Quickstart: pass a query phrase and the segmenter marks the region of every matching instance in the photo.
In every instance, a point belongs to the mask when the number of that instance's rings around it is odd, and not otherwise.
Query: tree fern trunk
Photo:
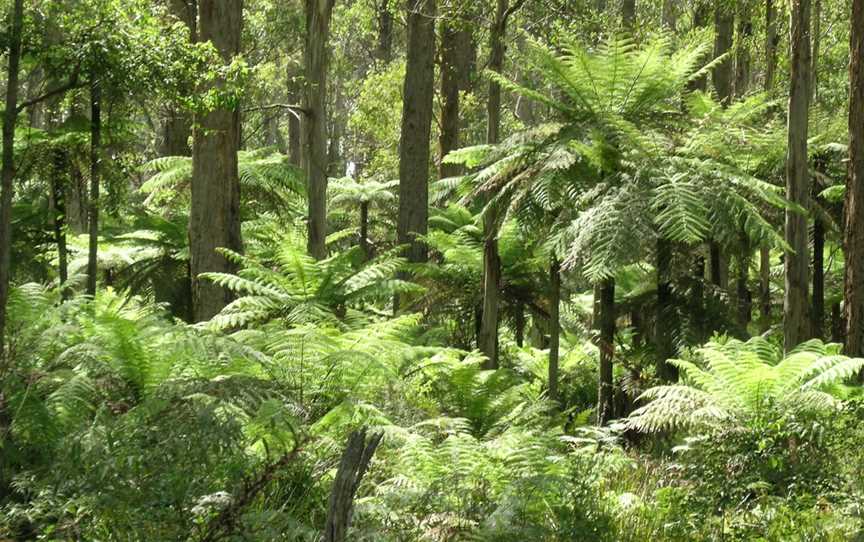
[[[516,303],[514,321],[515,330],[514,331],[516,343],[520,348],[524,346],[525,326],[526,328],[525,309],[524,304],[520,301]]]
[[[68,253],[66,239],[66,222],[65,183],[64,176],[68,170],[68,155],[64,149],[56,148],[53,152],[53,169],[51,177],[51,188],[53,212],[53,222],[55,242],[57,246],[59,283],[62,297],[66,299],[69,293],[67,288],[68,274]]]
[[[484,223],[484,232],[485,238],[483,256],[483,307],[479,338],[479,349],[487,357],[487,368],[498,368],[498,328],[501,280],[501,266],[496,235],[495,226],[488,216]]]
[[[751,256],[751,251],[750,240],[746,232],[743,228],[740,233],[741,241],[741,249],[739,254],[738,273],[736,284],[737,302],[737,323],[746,337],[747,333],[747,329],[752,317],[752,300],[751,293],[749,289],[749,272]]]
[[[728,2],[724,0],[715,0],[714,13],[715,38],[714,45],[714,59],[729,52],[733,43],[733,36],[734,16]],[[724,60],[715,66],[712,72],[713,85],[717,93],[718,98],[723,105],[729,105],[732,98],[732,83],[733,65],[732,58],[727,56]]]
[[[364,256],[365,260],[371,260],[371,248],[368,236],[369,210],[369,201],[364,201],[360,203],[360,236],[359,243]]]
[[[855,356],[864,356],[864,0],[853,0],[852,5],[850,44],[851,57],[849,70],[850,88],[849,117],[849,158],[846,185],[844,236],[845,260],[846,261],[844,295],[846,338],[845,348],[848,355]]]
[[[96,78],[90,85],[91,114],[90,167],[90,185],[88,223],[88,232],[89,236],[86,293],[91,296],[95,296],[97,281],[98,236],[99,228],[99,201],[101,166],[101,84]],[[90,77],[98,77],[92,73]]]
[[[636,0],[622,0],[621,11],[622,25],[626,32],[630,33],[632,35],[635,30],[636,20]]]
[[[600,285],[600,302],[599,307],[600,329],[599,345],[600,357],[597,416],[599,426],[606,425],[613,415],[613,368],[615,321],[615,283],[614,278],[603,279]]]
[[[738,33],[735,66],[736,75],[735,80],[735,94],[738,98],[746,95],[749,89],[751,74],[751,58],[749,41],[753,34],[752,13],[751,0],[742,0],[739,10]]]
[[[786,198],[805,209],[809,208],[808,148],[807,143],[809,110],[810,58],[810,0],[792,0],[790,36],[791,56],[790,91],[788,121],[788,154],[786,168]],[[784,344],[787,351],[808,338],[808,275],[809,269],[807,217],[797,212],[787,209],[785,223],[785,238],[791,250],[787,250],[784,260],[785,284],[784,307]]]

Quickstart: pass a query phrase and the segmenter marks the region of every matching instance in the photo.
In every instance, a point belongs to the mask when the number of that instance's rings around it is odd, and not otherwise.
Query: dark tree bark
[[[308,208],[308,230],[307,249],[310,255],[319,260],[326,257],[326,221],[327,217],[326,200],[328,175],[327,106],[327,73],[329,60],[328,47],[331,14],[335,0],[305,0],[306,26],[306,40],[304,53],[305,77],[304,95],[305,115],[302,125],[302,140],[307,178]]]
[[[739,12],[739,17],[737,33],[739,42],[736,51],[736,59],[735,96],[742,97],[748,93],[751,75],[751,58],[749,42],[753,34],[752,13],[751,0],[742,0]]]
[[[163,136],[159,151],[161,156],[191,156],[192,150],[189,142],[192,128],[191,116],[186,112],[175,107],[169,107],[166,118],[163,124]],[[186,25],[190,32],[190,41],[194,43],[197,39],[197,19],[198,13],[197,0],[169,0],[168,4],[171,13]]]
[[[373,434],[367,439],[366,428],[351,433],[345,450],[340,461],[329,499],[328,510],[324,533],[324,542],[346,542],[351,520],[356,492],[368,468],[372,458],[383,437],[383,433]]]
[[[677,22],[680,6],[679,8],[678,0],[663,0],[661,16],[661,23],[664,29],[673,33],[677,31]]]
[[[502,275],[498,250],[498,217],[495,209],[489,209],[484,220],[484,252],[483,309],[480,338],[480,349],[490,361],[490,366],[498,367],[498,328]],[[510,6],[508,0],[497,0],[495,17],[490,34],[490,51],[489,70],[500,74],[503,70],[507,24],[509,18],[525,1],[518,0]],[[489,86],[489,95],[487,105],[487,144],[495,144],[500,141],[501,105],[501,87],[494,79]]]
[[[516,303],[514,320],[515,334],[515,340],[517,345],[521,348],[524,344],[525,329],[526,325],[524,304],[520,301]]]
[[[68,295],[67,283],[68,279],[68,253],[66,239],[66,194],[64,177],[69,170],[68,156],[65,150],[60,148],[56,148],[52,151],[53,157],[53,169],[51,177],[51,199],[53,210],[53,222],[55,241],[57,246],[59,283],[62,297],[66,299]]]
[[[818,95],[818,65],[819,61],[820,47],[822,8],[822,4],[821,0],[813,0],[813,13],[812,46],[810,93],[810,103],[814,103]]]
[[[763,333],[770,328],[771,322],[771,306],[770,283],[770,268],[771,264],[770,249],[768,245],[763,244],[760,248],[760,299],[759,303],[760,309],[760,328]]]
[[[749,273],[751,254],[751,246],[749,237],[743,227],[740,233],[741,243],[738,265],[738,274],[736,283],[737,303],[737,321],[738,325],[746,335],[746,331],[752,317],[752,297],[749,287]]]
[[[428,257],[428,247],[417,237],[427,233],[428,209],[428,190],[430,155],[430,141],[434,86],[435,29],[436,0],[408,0],[408,32],[407,61],[403,95],[402,127],[400,140],[399,189],[399,208],[397,226],[397,239],[399,244],[408,245],[406,256],[410,262],[425,262]]]
[[[692,280],[690,292],[690,305],[689,310],[695,331],[697,342],[701,343],[704,339],[707,327],[704,316],[704,291],[705,269],[705,258],[700,254],[695,257],[693,261],[693,267]]]
[[[472,43],[473,39],[469,27],[461,20],[446,20],[442,23],[441,38],[441,128],[439,140],[439,177],[444,178],[460,175],[459,165],[443,163],[443,158],[450,152],[460,147],[460,91],[466,90],[467,73],[470,69]]]
[[[550,336],[548,372],[548,392],[550,401],[558,401],[559,360],[560,326],[560,308],[561,290],[560,263],[557,257],[553,254],[550,264]]]
[[[230,301],[230,293],[214,283],[198,278],[202,272],[231,272],[234,265],[215,250],[221,246],[238,252],[242,250],[239,209],[240,195],[237,158],[240,141],[239,109],[219,108],[197,116],[194,134],[192,190],[189,230],[190,234],[190,262],[193,285],[194,320],[202,321],[212,318]],[[212,43],[227,65],[239,53],[242,24],[242,0],[201,0],[199,4],[200,16],[200,40]]]
[[[5,101],[5,109],[3,113],[2,142],[2,165],[0,171],[0,221],[0,363],[5,361],[7,306],[10,291],[11,269],[11,245],[12,241],[11,218],[15,171],[14,154],[15,127],[18,116],[18,100],[22,36],[23,30],[23,0],[14,0],[9,18],[8,56]]]
[[[378,40],[376,45],[375,58],[380,62],[385,65],[390,63],[392,59],[393,26],[393,14],[391,10],[391,0],[381,0],[377,5],[377,11],[376,15],[378,27]]]
[[[89,237],[86,293],[91,296],[95,296],[97,281],[98,236],[99,228],[99,197],[101,177],[101,104],[102,96],[101,85],[97,78],[91,81],[90,94],[91,105],[90,176],[90,191],[88,204],[88,229]]]
[[[810,69],[811,65],[810,36],[810,0],[792,0],[790,44],[791,54],[790,92],[788,118],[788,152],[786,168],[786,198],[805,209],[809,208],[808,135]],[[785,285],[784,304],[784,346],[787,351],[808,338],[808,280],[809,268],[807,216],[788,209],[785,214],[785,239],[791,249],[786,251],[784,262]]]
[[[864,355],[864,0],[853,0],[851,20],[849,78],[850,84],[849,121],[849,156],[844,213],[844,242],[846,267],[845,272],[844,298],[846,335],[845,349],[848,355],[857,357]]]
[[[634,32],[636,23],[636,0],[622,0],[621,9],[622,26],[627,32],[631,34]]]
[[[615,310],[615,282],[613,278],[603,279],[600,288],[600,301],[599,305],[600,331],[599,344],[600,358],[598,394],[598,424],[602,426],[607,424],[614,414],[613,409],[613,367],[615,323],[616,319]]]
[[[714,13],[715,38],[714,45],[714,59],[730,52],[733,42],[733,36],[734,14],[725,0],[715,0]],[[733,60],[728,54],[724,60],[714,67],[712,74],[713,84],[718,98],[723,105],[729,105],[732,98],[733,70]]]
[[[302,117],[297,111],[289,111],[288,118],[288,152],[290,163],[300,168],[304,168],[302,153]],[[294,104],[303,102],[303,95],[301,83],[299,82],[300,70],[296,65],[289,68],[288,79],[288,94],[290,102]]]
[[[657,299],[655,329],[655,346],[657,354],[656,365],[659,377],[666,382],[672,382],[677,380],[677,369],[666,361],[675,357],[675,350],[673,342],[672,331],[674,324],[672,282],[672,247],[670,241],[659,236],[656,245]]]
[[[765,89],[769,94],[773,92],[776,73],[777,57],[777,53],[780,37],[777,31],[777,12],[775,4],[775,0],[766,0],[765,4],[766,16],[766,33],[765,52],[766,60],[765,83]]]
[[[695,0],[693,11],[693,28],[703,28],[708,27],[711,10],[709,0]],[[691,91],[700,91],[705,92],[707,89],[707,77],[702,77],[689,82],[688,87]],[[701,65],[710,60],[710,58],[702,58],[699,65]]]
[[[817,216],[814,220],[813,233],[813,248],[812,263],[813,269],[812,286],[811,325],[811,336],[817,338],[824,339],[825,301],[824,287],[825,283],[824,266],[825,229],[824,221]]]

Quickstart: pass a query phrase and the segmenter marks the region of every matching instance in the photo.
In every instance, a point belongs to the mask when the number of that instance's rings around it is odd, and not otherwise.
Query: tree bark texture
[[[225,257],[217,252],[217,248],[224,247],[238,252],[242,250],[240,230],[240,190],[238,173],[237,152],[240,146],[240,131],[239,108],[220,108],[198,115],[194,132],[192,190],[189,227],[190,243],[190,263],[193,282],[193,295],[194,319],[199,322],[212,318],[230,301],[230,293],[214,283],[198,278],[202,272],[230,272],[235,267]],[[227,65],[239,53],[242,24],[242,0],[201,0],[199,4],[200,16],[200,40],[211,42]]]
[[[399,189],[399,205],[397,227],[397,239],[399,244],[408,245],[406,256],[410,262],[425,262],[428,257],[428,247],[417,236],[424,236],[427,232],[428,210],[428,191],[430,156],[430,142],[434,87],[435,27],[436,0],[408,0],[408,26],[407,61],[403,95],[403,109],[400,140]]]
[[[459,165],[443,163],[443,158],[450,152],[460,147],[460,91],[467,90],[468,73],[471,68],[472,37],[470,29],[463,20],[446,20],[442,23],[441,38],[441,128],[439,140],[439,177],[444,178],[456,176],[461,173]]]
[[[853,356],[864,356],[864,0],[853,0],[851,22],[849,79],[850,83],[849,126],[849,158],[846,185],[844,236],[845,260],[844,311],[846,334],[846,354]]]
[[[718,58],[722,55],[727,55],[724,60],[714,67],[712,73],[713,84],[719,100],[724,106],[728,106],[732,98],[733,74],[733,60],[728,54],[732,48],[733,40],[734,15],[726,0],[715,0],[714,19],[715,34],[714,49],[714,58]]]
[[[327,214],[326,201],[328,176],[327,101],[327,75],[329,59],[328,48],[331,15],[335,0],[305,0],[306,24],[306,32],[304,56],[305,76],[304,96],[305,114],[302,125],[302,142],[307,180],[308,215],[307,220],[307,249],[310,255],[319,260],[326,257]]]
[[[749,90],[751,74],[751,59],[750,46],[749,42],[753,34],[752,13],[751,0],[742,0],[739,10],[739,18],[737,30],[738,38],[735,66],[736,71],[735,82],[735,96],[740,97],[745,96]]]
[[[677,380],[677,369],[666,361],[675,357],[675,351],[672,333],[675,321],[672,286],[672,246],[668,240],[660,237],[656,243],[657,301],[655,327],[655,347],[657,354],[656,365],[658,374],[663,381],[672,382]]]
[[[792,0],[790,44],[791,57],[790,90],[788,117],[788,149],[786,169],[786,198],[808,210],[810,185],[808,167],[808,134],[810,69],[811,65],[810,36],[810,0]],[[787,351],[808,338],[808,279],[809,269],[807,216],[793,210],[785,210],[785,238],[791,250],[787,250],[784,259],[785,290],[784,295],[784,346]]]
[[[549,399],[552,401],[558,401],[559,359],[560,331],[560,310],[561,288],[560,263],[557,257],[553,255],[550,264],[550,338],[548,372],[548,387]]]
[[[368,468],[374,454],[383,437],[383,433],[373,434],[367,438],[366,428],[350,433],[345,450],[340,461],[329,499],[324,535],[324,542],[346,542],[351,520],[356,492]]]
[[[599,344],[600,358],[598,396],[598,424],[602,426],[607,424],[613,416],[613,367],[615,323],[616,319],[615,310],[615,282],[613,278],[603,279],[600,288],[600,301],[599,305],[600,331]]]
[[[97,283],[99,216],[99,200],[101,176],[101,108],[102,96],[101,83],[95,78],[91,83],[90,89],[91,111],[90,125],[91,129],[90,140],[90,190],[88,202],[88,233],[89,237],[86,293],[91,296],[95,296]]]
[[[766,63],[764,88],[769,94],[773,92],[776,74],[777,58],[777,53],[780,37],[777,31],[777,11],[775,3],[776,0],[766,0],[765,5],[766,18],[765,22],[766,28],[766,36],[765,49]]]

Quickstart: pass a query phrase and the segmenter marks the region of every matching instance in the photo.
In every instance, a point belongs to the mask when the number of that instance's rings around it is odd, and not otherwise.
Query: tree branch
[[[75,68],[69,79],[65,84],[48,91],[41,95],[31,99],[19,103],[16,109],[20,113],[25,109],[73,89],[83,87],[84,83],[80,81],[80,64],[75,67]]]

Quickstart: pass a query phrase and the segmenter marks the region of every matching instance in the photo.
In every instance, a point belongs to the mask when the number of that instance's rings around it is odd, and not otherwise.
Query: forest
[[[864,541],[864,0],[0,0],[0,88],[3,94],[0,182],[0,541],[565,542]]]

